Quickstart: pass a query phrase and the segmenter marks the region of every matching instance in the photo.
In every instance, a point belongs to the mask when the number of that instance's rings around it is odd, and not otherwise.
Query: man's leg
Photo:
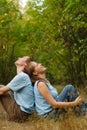
[[[26,112],[21,111],[19,105],[17,105],[14,99],[13,93],[10,91],[2,95],[0,95],[0,101],[4,109],[7,113],[8,117],[9,120],[20,121],[24,121],[28,118],[29,114],[25,113]]]

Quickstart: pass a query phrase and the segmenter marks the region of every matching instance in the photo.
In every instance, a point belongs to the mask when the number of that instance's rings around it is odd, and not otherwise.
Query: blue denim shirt
[[[20,107],[21,110],[27,113],[31,114],[34,109],[34,90],[33,92],[34,89],[32,85],[31,81],[29,77],[26,73],[22,72],[18,74],[10,81],[11,82],[6,85],[14,92],[14,98],[16,102]]]

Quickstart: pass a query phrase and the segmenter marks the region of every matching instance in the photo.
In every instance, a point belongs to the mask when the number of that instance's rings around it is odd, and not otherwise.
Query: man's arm
[[[0,85],[0,95],[2,95],[10,90],[11,89],[7,86]]]

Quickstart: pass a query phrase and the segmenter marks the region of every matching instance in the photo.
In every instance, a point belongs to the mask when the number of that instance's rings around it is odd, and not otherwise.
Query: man
[[[0,99],[1,103],[3,106],[8,115],[9,120],[18,121],[25,121],[29,116],[30,115],[31,115],[34,109],[34,98],[33,87],[31,81],[29,77],[25,71],[27,67],[31,60],[30,57],[26,56],[25,56],[21,58],[19,58],[17,59],[15,63],[15,64],[17,68],[17,74],[6,86],[2,85],[0,85]]]

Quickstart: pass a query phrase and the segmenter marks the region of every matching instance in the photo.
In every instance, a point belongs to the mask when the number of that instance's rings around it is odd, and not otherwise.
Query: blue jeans
[[[66,85],[62,91],[59,95],[56,100],[62,102],[66,101],[71,102],[73,101],[79,96],[78,93],[77,89],[76,88],[75,89],[73,85]],[[66,110],[62,108],[63,109],[56,108],[58,109],[55,109],[49,113],[47,114],[47,118],[52,118],[57,119],[62,113],[66,113],[68,111],[64,111]],[[75,111],[76,115],[85,115],[85,114],[87,111],[87,103],[83,102],[81,106],[77,106],[74,111]]]
[[[59,95],[56,100],[58,101],[62,101],[62,102],[66,101],[70,102],[75,100],[78,96],[78,92],[76,88],[74,88],[74,86],[70,84],[68,86],[67,84]]]
[[[66,85],[62,91],[57,98],[56,101],[64,102],[65,101],[71,102],[75,100],[78,96],[78,90],[77,92],[76,87],[75,89],[73,85]],[[59,117],[61,115],[59,114],[66,113],[65,109],[61,109],[57,108],[58,109],[53,109],[52,111],[47,114],[46,115],[47,118],[54,118],[54,119]]]

